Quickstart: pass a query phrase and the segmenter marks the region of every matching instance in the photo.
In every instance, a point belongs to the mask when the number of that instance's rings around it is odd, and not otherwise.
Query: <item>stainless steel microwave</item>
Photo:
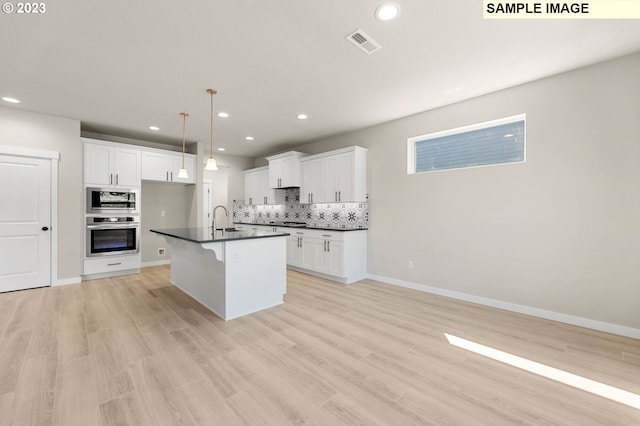
[[[86,188],[86,192],[87,214],[139,214],[140,208],[140,189],[122,189]]]

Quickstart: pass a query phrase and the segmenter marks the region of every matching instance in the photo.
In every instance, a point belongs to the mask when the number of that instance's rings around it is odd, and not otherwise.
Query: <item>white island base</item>
[[[199,243],[164,235],[171,249],[171,279],[172,283],[223,319],[228,320],[281,304],[286,290],[286,236],[278,237]]]

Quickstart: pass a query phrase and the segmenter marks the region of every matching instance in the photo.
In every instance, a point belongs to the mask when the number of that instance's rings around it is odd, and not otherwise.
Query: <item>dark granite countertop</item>
[[[358,231],[365,231],[369,228],[358,228],[348,229],[324,227],[318,227],[294,225],[290,224],[277,223],[254,223],[234,222],[234,224],[243,225],[255,225],[259,226],[280,227],[285,227],[299,229],[319,230],[326,231],[337,231],[341,232]]]
[[[291,234],[287,233],[255,230],[245,231],[227,231],[223,234],[219,229],[213,235],[210,228],[199,227],[201,228],[184,228],[162,229],[152,229],[151,232],[184,240],[197,243],[222,242],[249,239],[287,236]]]

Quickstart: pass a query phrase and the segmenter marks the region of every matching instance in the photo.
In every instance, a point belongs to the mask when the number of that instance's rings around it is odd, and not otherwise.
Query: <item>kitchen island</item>
[[[218,232],[212,233],[211,228],[177,228],[175,229],[159,229],[150,231],[165,237],[171,250],[171,282],[224,320],[229,320],[283,303],[283,296],[286,291],[286,244],[288,233],[250,230]]]

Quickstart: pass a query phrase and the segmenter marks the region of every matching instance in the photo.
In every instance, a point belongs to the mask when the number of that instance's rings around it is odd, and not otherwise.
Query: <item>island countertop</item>
[[[281,232],[276,232],[256,230],[247,230],[225,231],[224,234],[218,229],[214,235],[209,227],[198,227],[196,228],[182,228],[160,229],[152,229],[149,231],[159,234],[183,240],[201,244],[205,243],[222,242],[251,239],[289,236],[289,233]]]

